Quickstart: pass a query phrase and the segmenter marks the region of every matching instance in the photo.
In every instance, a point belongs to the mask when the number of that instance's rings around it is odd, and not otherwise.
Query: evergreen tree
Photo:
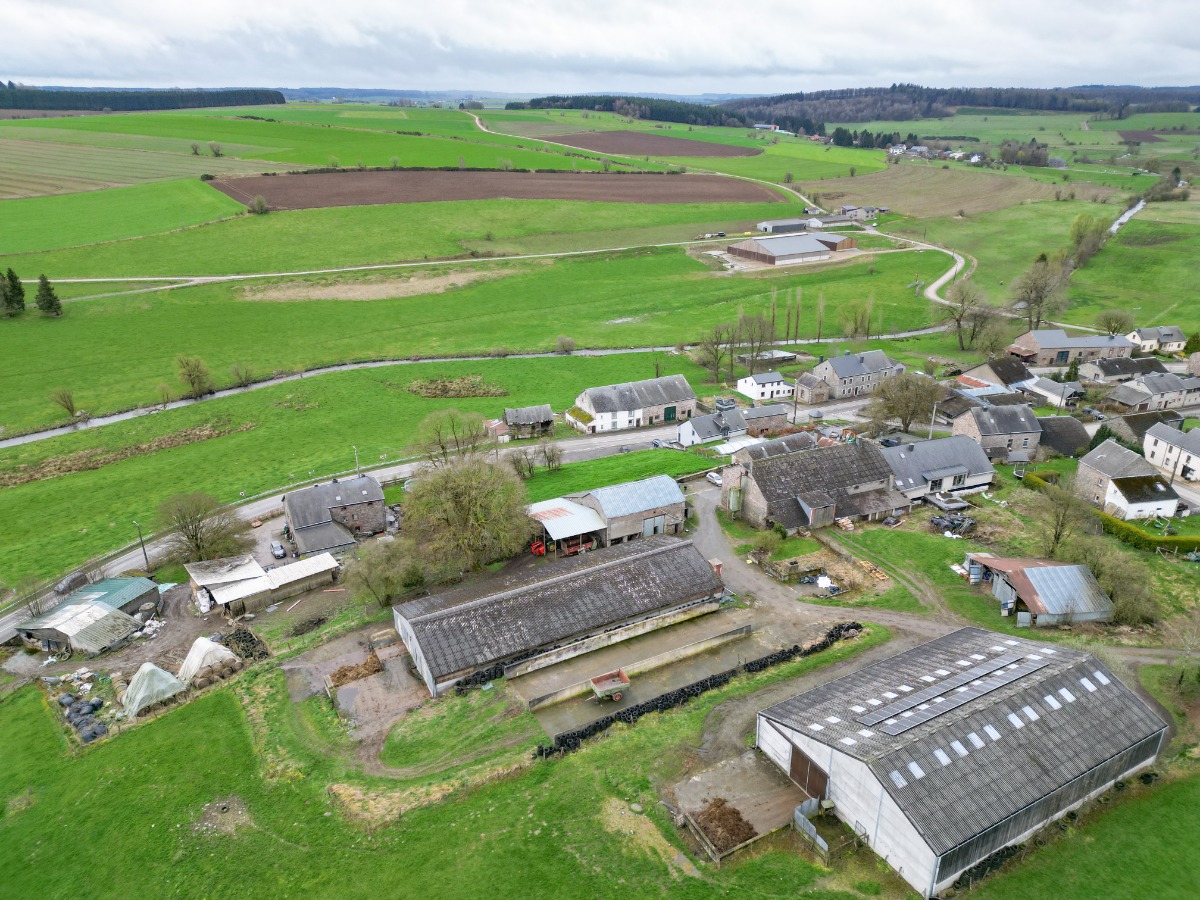
[[[7,271],[0,289],[3,295],[5,314],[11,316],[17,315],[25,310],[25,290],[23,284],[10,266]]]
[[[1183,351],[1188,354],[1200,352],[1200,332],[1195,332],[1188,338]]]
[[[56,317],[62,314],[61,302],[57,296],[50,282],[43,273],[39,278],[39,285],[36,297],[36,307],[47,315]]]

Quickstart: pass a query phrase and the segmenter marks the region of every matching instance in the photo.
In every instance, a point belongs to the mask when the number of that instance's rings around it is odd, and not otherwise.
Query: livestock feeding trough
[[[591,687],[596,700],[600,702],[607,700],[620,701],[630,685],[630,677],[621,669],[590,679]]]

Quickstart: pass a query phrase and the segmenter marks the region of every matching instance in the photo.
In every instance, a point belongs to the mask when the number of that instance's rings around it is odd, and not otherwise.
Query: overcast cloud
[[[819,2],[808,0],[429,0],[356,0],[344,4],[296,0],[2,0],[0,22],[5,50],[0,77],[35,84],[139,86],[325,86],[524,93],[615,91],[678,93],[773,93],[911,82],[935,86],[1061,86],[1087,83],[1176,85],[1200,82],[1200,35],[1194,27],[1195,2],[1116,3],[1109,0],[1046,0],[983,4],[974,0]]]

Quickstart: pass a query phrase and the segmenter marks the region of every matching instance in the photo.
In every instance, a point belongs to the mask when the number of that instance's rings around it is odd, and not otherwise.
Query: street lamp
[[[137,529],[139,537],[139,543],[141,547],[145,561],[146,571],[150,572],[150,563],[145,545],[141,527],[139,523],[133,519],[133,523]]]

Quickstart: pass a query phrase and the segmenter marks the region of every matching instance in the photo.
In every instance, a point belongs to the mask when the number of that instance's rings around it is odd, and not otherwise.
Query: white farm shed
[[[953,884],[961,873],[1005,846],[1021,842],[1047,824],[1155,760],[1166,735],[1166,724],[1098,660],[1086,653],[1019,640],[970,626],[869,666],[758,713],[757,747],[813,797],[833,801],[835,814],[920,894],[929,898]]]

